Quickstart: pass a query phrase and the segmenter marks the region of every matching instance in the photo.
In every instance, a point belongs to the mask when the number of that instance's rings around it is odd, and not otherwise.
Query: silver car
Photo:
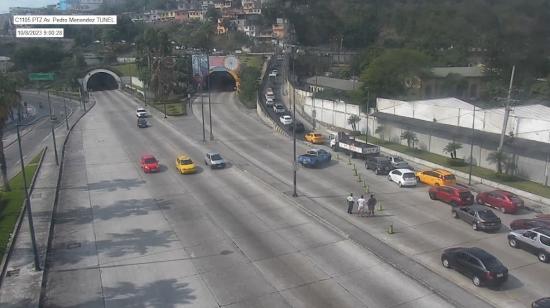
[[[210,166],[212,170],[213,169],[217,168],[222,169],[220,168],[225,168],[226,164],[224,159],[223,159],[219,153],[215,152],[207,152],[205,158],[205,164]]]
[[[546,228],[534,228],[527,230],[517,230],[511,231],[508,235],[508,242],[511,247],[516,248],[521,248],[534,254],[538,257],[539,261],[546,263],[550,262],[550,229]]]

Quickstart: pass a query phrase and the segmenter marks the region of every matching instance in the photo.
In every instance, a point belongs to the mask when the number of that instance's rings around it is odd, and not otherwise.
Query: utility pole
[[[69,131],[68,116],[67,111],[66,98],[63,99],[64,103],[64,107],[65,119],[66,127],[67,131]]]
[[[56,165],[59,165],[59,161],[58,156],[56,144],[55,131],[55,126],[53,121],[52,120],[52,109],[50,97],[49,93],[49,89],[48,91],[48,95],[49,115],[49,120],[51,123],[51,128],[53,143],[54,151],[55,155]]]
[[[205,129],[204,109],[204,100],[202,88],[203,79],[201,78],[200,90],[201,102],[201,108],[202,124],[203,142],[206,142]]]
[[[499,146],[497,150],[498,152],[502,152],[502,150],[508,122],[509,114],[511,110],[511,94],[513,85],[513,81],[515,72],[515,64],[512,69],[512,70],[509,87],[508,91],[508,95],[505,106],[505,110],[503,124],[502,130],[500,138]]]
[[[295,88],[293,85],[293,120],[293,173],[293,197],[297,197],[297,170],[296,151],[296,113],[295,92]],[[292,73],[293,77],[295,73],[294,70],[294,53],[292,53],[293,59],[293,75]]]
[[[471,135],[471,139],[470,158],[469,174],[468,179],[468,185],[471,185],[472,172],[473,164],[473,148],[474,144],[475,128],[475,116],[476,108],[474,105],[473,111],[472,130]]]
[[[211,90],[209,73],[210,65],[209,60],[209,56],[207,53],[207,63],[208,67],[207,80],[208,92],[208,96],[209,116],[209,121],[210,135],[210,139],[211,141],[214,140],[212,122],[211,95]]]
[[[365,142],[368,143],[369,127],[368,122],[369,124],[369,110],[370,104],[368,96],[367,97],[367,101],[366,118],[366,129]]]

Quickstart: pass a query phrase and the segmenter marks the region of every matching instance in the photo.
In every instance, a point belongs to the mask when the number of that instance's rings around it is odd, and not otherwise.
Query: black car
[[[365,168],[373,170],[377,175],[384,174],[384,175],[389,173],[393,168],[392,167],[391,161],[386,157],[380,156],[370,156],[372,157],[367,157],[367,159],[365,163]]]
[[[497,286],[505,282],[508,278],[508,269],[495,257],[481,248],[475,247],[471,247],[467,248],[463,247],[445,249],[441,256],[442,265],[446,268],[452,268],[472,279],[473,284],[478,287],[484,285]]]
[[[139,117],[137,120],[137,127],[140,128],[144,128],[148,127],[147,119],[142,117]]]
[[[544,297],[546,298],[541,298],[533,302],[531,306],[533,308],[550,308],[550,297]]]
[[[296,127],[295,129],[296,133],[301,133],[305,131],[305,129],[304,124],[298,121],[294,121],[297,123],[295,123]],[[290,125],[290,129],[292,130],[293,128],[294,123]]]
[[[482,206],[476,205],[471,206],[453,207],[452,212],[453,217],[458,219],[459,218],[471,225],[473,229],[477,231],[481,230],[488,231],[498,231],[501,227],[501,221],[499,217],[495,215],[493,211]]]

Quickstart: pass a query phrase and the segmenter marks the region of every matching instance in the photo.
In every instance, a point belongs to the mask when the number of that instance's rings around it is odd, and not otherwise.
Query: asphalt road
[[[393,266],[362,246],[362,239],[376,240],[358,228],[349,230],[364,220],[343,216],[343,197],[353,186],[349,168],[335,164],[323,170],[300,170],[299,180],[301,197],[296,200],[289,196],[290,162],[290,141],[259,123],[253,114],[238,107],[232,93],[214,95],[214,141],[203,142],[200,122],[193,116],[164,119],[154,111],[150,128],[136,128],[135,102],[120,91],[95,92],[96,106],[77,125],[68,145],[48,271],[45,307],[174,307],[178,306],[215,307],[452,307],[446,300],[434,293],[428,280],[421,283],[396,268],[396,263],[405,264],[410,259],[394,260]],[[488,307],[484,303],[448,281],[439,278],[438,282],[450,292],[455,304],[458,298],[467,307]],[[195,175],[179,175],[175,169],[175,157],[183,152],[191,156],[201,168]],[[211,149],[219,151],[230,162],[225,170],[211,170],[203,165],[203,154]],[[143,174],[137,161],[142,153],[153,153],[163,165],[157,174]],[[437,281],[438,276],[423,267],[418,271]],[[377,253],[389,247],[380,242]],[[363,237],[357,240],[349,239],[350,235]]]
[[[507,227],[496,233],[477,232],[464,222],[451,218],[451,206],[428,199],[427,186],[401,189],[383,176],[377,176],[363,168],[363,161],[352,160],[385,209],[375,218],[362,218],[345,214],[344,197],[352,191],[356,195],[363,193],[362,183],[358,183],[346,156],[321,169],[299,168],[298,173],[298,201],[305,206],[350,235],[354,241],[359,242],[370,235],[396,249],[441,276],[498,307],[526,307],[535,299],[550,295],[550,265],[539,262],[536,257],[524,251],[510,248],[506,241]],[[213,98],[215,109],[213,109],[214,133],[218,140],[234,151],[238,152],[250,166],[247,170],[282,192],[290,195],[292,184],[292,148],[291,139],[271,137],[272,132],[261,124],[252,115],[243,115],[232,93],[221,93]],[[499,289],[475,288],[469,279],[453,271],[444,269],[440,263],[440,255],[443,249],[456,246],[476,246],[484,248],[498,257],[510,270],[510,280]],[[513,219],[535,215],[527,211],[516,215],[496,213],[507,226]],[[300,142],[298,154],[305,152],[309,145]],[[394,226],[396,233],[390,235],[386,231],[390,224]]]

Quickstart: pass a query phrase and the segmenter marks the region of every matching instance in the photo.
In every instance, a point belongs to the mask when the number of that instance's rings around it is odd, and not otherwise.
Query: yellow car
[[[418,181],[432,186],[441,186],[456,185],[456,180],[455,175],[446,170],[440,169],[433,169],[435,170],[421,171],[417,172],[416,175]]]
[[[305,140],[313,144],[324,144],[325,140],[324,136],[322,134],[313,132],[311,132],[306,134],[305,135]]]
[[[195,173],[196,171],[196,167],[193,161],[186,155],[180,155],[176,160],[176,166],[178,170],[181,174],[188,174]]]

